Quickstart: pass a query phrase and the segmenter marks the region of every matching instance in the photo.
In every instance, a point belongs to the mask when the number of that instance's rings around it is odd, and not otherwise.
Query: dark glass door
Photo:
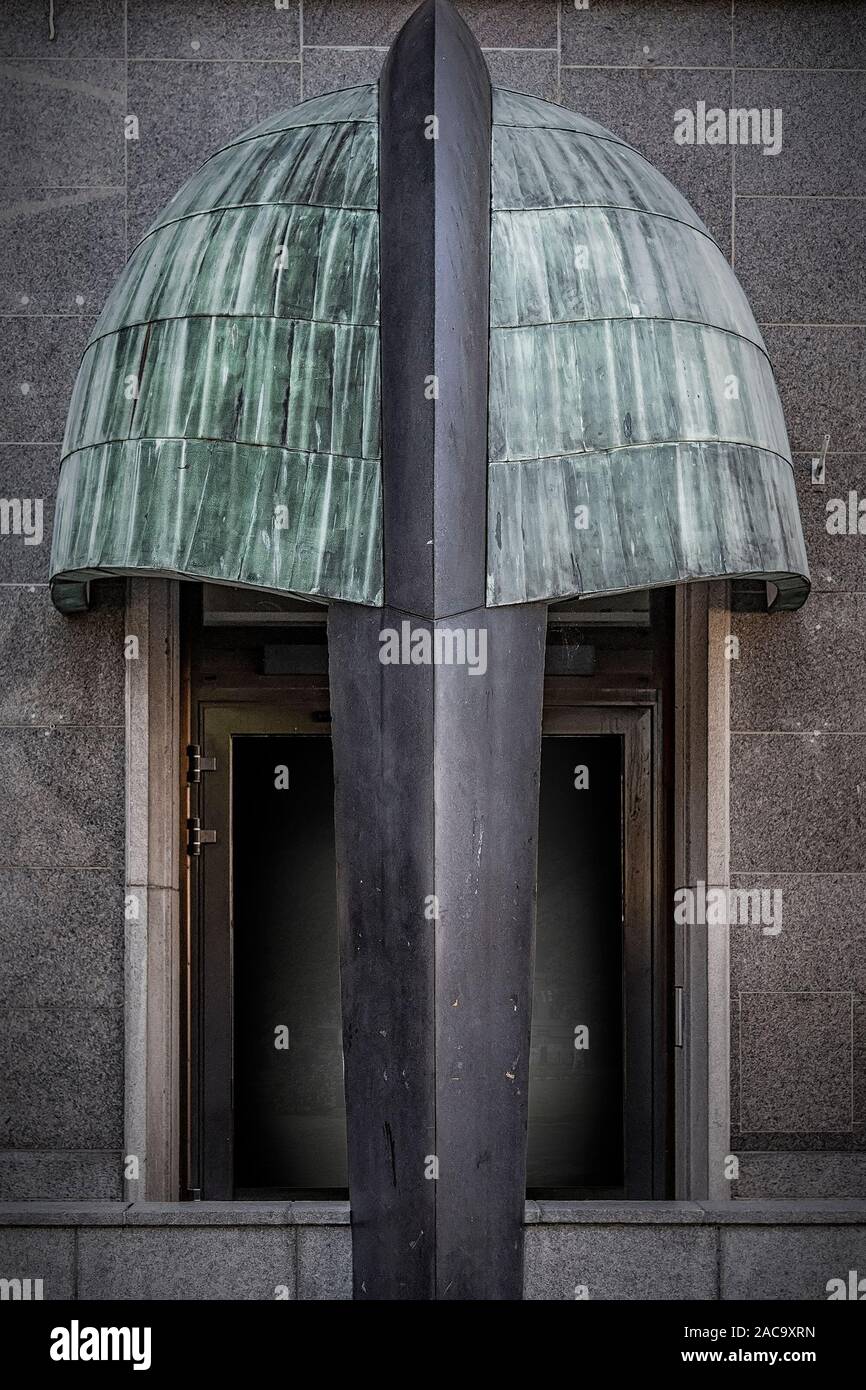
[[[554,1194],[575,1189],[621,1188],[624,1180],[622,793],[622,739],[616,736],[584,737],[544,736],[541,772],[536,947],[531,1046],[527,1189]]]
[[[335,884],[332,757],[324,710],[287,712],[273,705],[217,703],[200,706],[202,751],[216,763],[201,782],[201,823],[217,834],[196,863],[198,931],[194,970],[199,985],[195,1046],[198,1062],[197,1186],[204,1198],[346,1195],[346,1149]],[[537,1196],[652,1196],[653,1090],[651,718],[649,710],[574,707],[546,710],[541,775],[537,936],[529,1092],[528,1191]]]
[[[336,922],[333,774],[330,738],[309,736],[235,736],[232,741],[234,1023],[234,1177],[236,1194],[338,1192],[347,1187],[339,967]]]

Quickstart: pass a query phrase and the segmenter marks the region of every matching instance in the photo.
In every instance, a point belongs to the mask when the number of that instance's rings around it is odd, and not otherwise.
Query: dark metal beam
[[[487,66],[471,32],[447,0],[425,0],[394,40],[380,79],[380,247],[385,603],[431,619],[484,606],[487,496],[487,404],[489,313],[491,90]]]
[[[475,675],[468,665],[380,664],[381,634],[410,627],[404,611],[335,604],[328,610],[349,1173],[356,1299],[519,1299],[522,1292],[522,1246],[541,712],[546,612],[541,605],[479,610],[435,623],[413,620],[411,634],[468,633],[486,655],[486,671]]]
[[[522,1296],[525,1153],[541,709],[546,606],[486,609],[487,403],[491,95],[484,58],[467,27],[446,0],[427,0],[395,39],[380,82],[380,194],[385,608],[377,610],[334,602],[329,617],[344,1041],[355,1298],[393,1299],[516,1299]],[[383,642],[396,643],[396,663],[385,662]]]

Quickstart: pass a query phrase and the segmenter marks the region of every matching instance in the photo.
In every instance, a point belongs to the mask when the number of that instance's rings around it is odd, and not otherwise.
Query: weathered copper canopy
[[[261,124],[212,156],[172,200],[130,257],[84,351],[65,434],[51,567],[55,603],[68,611],[85,605],[85,582],[110,573],[180,576],[376,606],[383,602],[379,272],[380,233],[378,88],[370,84],[312,99]],[[797,608],[808,594],[808,573],[785,426],[765,345],[741,288],[721,251],[682,195],[632,147],[591,121],[537,98],[494,89],[492,100],[486,603],[496,606],[725,576],[765,578],[777,587],[774,608]],[[413,389],[436,391],[424,374]]]

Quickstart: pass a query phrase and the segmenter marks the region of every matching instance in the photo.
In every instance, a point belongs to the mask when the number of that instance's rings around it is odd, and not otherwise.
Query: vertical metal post
[[[356,1299],[520,1299],[541,709],[546,606],[486,609],[487,409],[491,99],[489,77],[478,44],[447,0],[426,0],[395,39],[380,81],[380,197],[385,607],[380,611],[334,602],[329,615],[344,1042]]]

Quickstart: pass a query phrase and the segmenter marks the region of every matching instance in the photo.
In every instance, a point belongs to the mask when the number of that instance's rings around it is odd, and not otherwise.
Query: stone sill
[[[284,1226],[314,1226],[349,1225],[349,1204],[345,1202],[322,1202],[188,1201],[172,1203],[138,1202],[44,1202],[0,1203],[0,1226],[193,1226],[197,1227]]]
[[[866,1199],[803,1199],[741,1200],[721,1202],[646,1202],[642,1201],[526,1202],[525,1224],[614,1226],[633,1225],[735,1225],[742,1226],[827,1224],[840,1225],[863,1225],[866,1221]]]
[[[866,1200],[822,1199],[796,1200],[784,1199],[717,1202],[527,1201],[525,1212],[526,1226],[591,1226],[595,1227],[697,1225],[709,1226],[866,1225]],[[348,1202],[218,1202],[198,1201],[173,1203],[73,1202],[0,1203],[0,1227],[184,1226],[195,1227],[284,1226],[304,1227],[347,1226],[351,1222]]]

